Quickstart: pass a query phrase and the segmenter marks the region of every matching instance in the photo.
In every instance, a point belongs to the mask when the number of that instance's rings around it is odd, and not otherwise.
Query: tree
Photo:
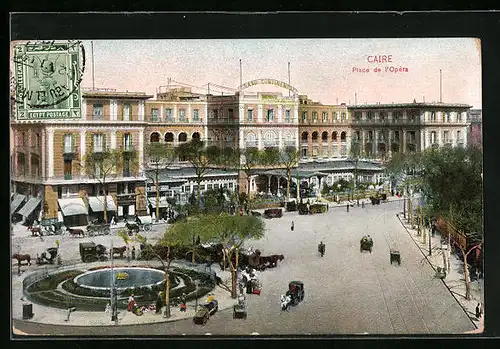
[[[247,198],[250,198],[250,186],[251,176],[254,170],[255,169],[261,167],[265,163],[264,156],[264,152],[254,147],[238,149],[224,152],[224,158],[226,162],[228,167],[236,169],[239,173],[241,172],[245,173],[247,184],[247,189],[246,194]]]
[[[362,148],[362,143],[358,140],[353,140],[351,144],[349,155],[350,160],[352,161],[354,165],[353,178],[353,189],[352,198],[354,198],[357,183],[358,169],[359,159],[363,156],[364,152]]]
[[[233,263],[232,257],[238,250],[247,239],[261,239],[264,235],[264,224],[262,220],[255,216],[230,216],[224,213],[219,215],[209,215],[199,216],[187,222],[175,225],[171,228],[177,234],[183,236],[187,236],[193,231],[198,231],[204,241],[222,244],[222,250],[225,260],[228,261],[231,273],[231,294],[232,298],[236,298],[236,262]]]
[[[164,234],[162,238],[156,246],[166,248],[165,259],[155,250],[155,246],[151,245],[144,236],[137,234],[136,237],[139,242],[144,246],[142,253],[151,253],[157,257],[160,261],[166,274],[165,301],[166,309],[164,314],[168,319],[171,315],[170,312],[169,295],[170,285],[169,274],[172,261],[175,259],[176,251],[189,243],[189,236],[186,234],[179,234],[179,230],[173,229],[168,229]]]
[[[191,165],[195,170],[197,186],[197,205],[199,208],[201,197],[201,184],[203,177],[212,171],[219,162],[219,157],[220,153],[218,148],[214,146],[206,147],[205,143],[197,139],[194,139],[189,142],[179,145],[176,149],[177,154],[191,164]]]
[[[292,169],[297,167],[299,162],[300,157],[300,153],[297,148],[292,146],[288,146],[280,149],[277,160],[280,165],[284,167],[284,170],[287,178],[287,182],[286,201],[290,201],[290,184],[292,177]],[[296,181],[299,182],[298,176]]]
[[[107,224],[107,207],[108,185],[109,182],[116,178],[121,178],[137,172],[139,167],[138,155],[136,151],[125,151],[122,149],[107,149],[104,147],[98,152],[95,151],[85,156],[83,160],[83,168],[85,173],[88,177],[98,181],[103,191],[104,196],[103,207],[104,220]]]
[[[147,166],[153,170],[153,175],[147,175],[148,178],[152,180],[155,185],[156,191],[156,211],[155,213],[157,222],[159,219],[159,203],[160,199],[159,190],[159,175],[163,169],[168,169],[176,160],[176,156],[174,148],[168,144],[164,143],[154,142],[146,145],[144,150],[145,158]]]
[[[460,148],[443,147],[436,149],[425,150],[420,159],[421,169],[416,175],[420,180],[419,185],[428,206],[434,213],[450,219],[450,207],[453,207],[453,217],[451,221],[458,231],[462,231],[474,241],[479,241],[483,231],[483,189],[481,176],[482,172],[482,153],[476,148]]]
[[[128,229],[121,229],[117,232],[117,236],[121,237],[125,244],[126,244],[127,252],[127,259],[129,260],[130,257],[129,252],[129,245],[131,241],[131,239],[128,233]]]

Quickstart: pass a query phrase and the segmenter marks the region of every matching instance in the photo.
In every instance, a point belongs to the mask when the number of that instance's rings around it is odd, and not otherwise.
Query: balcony
[[[64,180],[72,180],[73,178],[71,173],[67,173],[69,174],[64,174]]]

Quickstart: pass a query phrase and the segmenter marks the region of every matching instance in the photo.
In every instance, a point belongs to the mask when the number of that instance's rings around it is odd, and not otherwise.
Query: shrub
[[[52,290],[56,289],[59,284],[65,280],[71,279],[83,273],[83,271],[75,270],[71,270],[48,276],[48,277],[38,281],[29,286],[26,290],[29,293],[35,292]]]

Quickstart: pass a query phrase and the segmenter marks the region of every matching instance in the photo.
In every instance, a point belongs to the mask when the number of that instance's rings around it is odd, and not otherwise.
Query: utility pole
[[[440,103],[442,103],[442,71],[441,69],[439,70],[440,74],[440,85],[439,83],[440,89]]]
[[[91,47],[92,65],[92,90],[95,90],[95,85],[94,62],[94,54],[93,45],[93,41],[91,41]]]
[[[240,86],[242,86],[242,61],[240,58],[239,62],[240,68]]]
[[[291,85],[290,70],[290,62],[288,62],[288,84]],[[289,98],[291,94],[291,93],[290,89],[288,92],[289,92]]]

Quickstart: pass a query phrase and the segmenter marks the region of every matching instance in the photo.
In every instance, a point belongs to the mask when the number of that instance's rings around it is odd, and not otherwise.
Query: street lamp
[[[199,281],[200,280],[196,279],[194,280],[195,288],[195,294],[198,291]],[[198,302],[198,298],[196,295],[195,300],[195,312],[197,312]]]

